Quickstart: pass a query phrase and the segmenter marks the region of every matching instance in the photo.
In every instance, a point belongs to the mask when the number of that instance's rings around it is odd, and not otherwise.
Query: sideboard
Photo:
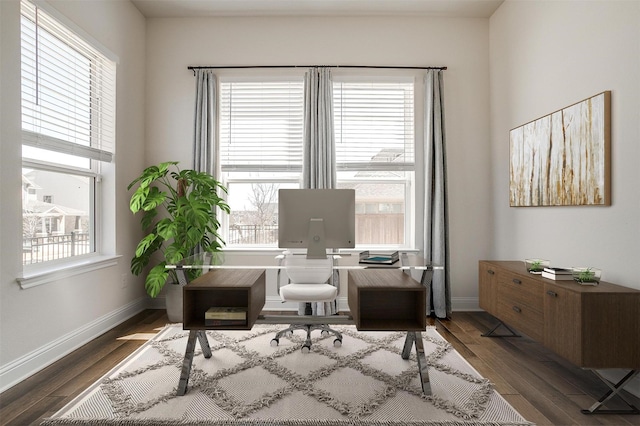
[[[516,335],[514,329],[525,334],[579,367],[594,370],[599,377],[604,380],[595,370],[600,369],[618,368],[631,370],[629,374],[611,390],[601,402],[615,395],[630,380],[640,372],[640,291],[603,281],[597,286],[583,286],[573,281],[552,280],[527,272],[523,261],[504,261],[482,260],[479,264],[479,306],[500,321],[494,330],[484,335],[491,337],[498,326],[503,325],[512,333],[507,336]],[[584,413],[601,413],[614,410],[599,410],[601,403]],[[632,406],[632,412],[637,413],[637,408]]]

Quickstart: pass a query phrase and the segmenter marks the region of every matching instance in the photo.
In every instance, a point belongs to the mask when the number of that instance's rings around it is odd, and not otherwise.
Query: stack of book
[[[573,280],[572,270],[571,269],[552,267],[544,267],[542,273],[542,277],[554,280]]]
[[[247,313],[246,308],[236,307],[210,307],[205,313],[205,326],[227,326],[231,325],[240,326],[247,324]]]

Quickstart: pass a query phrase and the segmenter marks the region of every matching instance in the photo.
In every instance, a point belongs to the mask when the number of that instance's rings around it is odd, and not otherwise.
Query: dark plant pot
[[[167,283],[164,288],[165,290],[165,301],[168,320],[172,323],[183,323],[183,285],[175,283]]]

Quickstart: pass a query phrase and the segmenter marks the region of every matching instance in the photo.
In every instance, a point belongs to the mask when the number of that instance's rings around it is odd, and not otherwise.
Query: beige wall
[[[1,0],[0,7],[1,49],[0,53],[1,77],[1,145],[0,168],[2,175],[0,214],[0,258],[2,262],[0,270],[0,391],[18,380],[51,362],[72,348],[97,336],[146,306],[148,302],[141,281],[131,276],[129,266],[138,233],[138,221],[129,211],[126,187],[143,166],[144,140],[145,19],[130,2],[108,0],[87,2],[67,1],[48,1],[61,15],[119,58],[117,73],[117,113],[116,170],[104,176],[105,193],[112,193],[102,211],[106,222],[105,244],[110,254],[122,255],[113,266],[91,272],[53,280],[46,284],[23,290],[15,279],[22,274],[21,245],[21,200],[20,196],[21,154],[20,123],[20,51],[19,0]]]
[[[637,267],[640,255],[640,104],[640,1],[507,1],[492,16],[490,22],[491,56],[491,148],[493,213],[491,258],[500,259],[519,259],[537,257],[548,259],[558,266],[594,266],[603,270],[603,280],[640,289]],[[509,157],[508,130],[606,90],[612,91],[612,205],[605,207],[546,207],[510,208],[508,195]],[[627,372],[615,370],[601,371],[609,380],[618,381]],[[640,397],[640,379],[636,379],[625,388]]]
[[[493,219],[491,257],[501,259],[520,259],[538,257],[551,260],[557,266],[592,266],[602,269],[604,280],[640,289],[637,267],[640,255],[640,121],[640,1],[557,1],[551,2],[507,1],[492,16],[490,22],[491,56],[491,175]],[[612,205],[608,207],[509,207],[509,130],[513,128],[606,90],[612,91]]]
[[[150,163],[175,159],[190,165],[193,111],[194,79],[187,65],[302,65],[325,64],[445,66],[445,93],[447,145],[449,159],[452,287],[455,307],[462,309],[477,308],[477,260],[489,254],[491,236],[489,231],[491,194],[489,160],[489,68],[488,19],[452,19],[417,17],[239,17],[223,18],[148,19],[147,80],[147,147],[146,159]],[[338,69],[333,74],[346,71]]]

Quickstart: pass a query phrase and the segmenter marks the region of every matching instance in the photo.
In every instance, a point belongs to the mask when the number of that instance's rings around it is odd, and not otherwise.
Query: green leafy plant
[[[591,282],[595,281],[595,272],[592,271],[591,268],[587,268],[583,270],[582,270],[576,275],[574,275],[574,279],[578,282],[582,283]]]
[[[530,264],[529,271],[534,272],[538,272],[542,270],[542,261],[537,260],[535,261],[534,261]]]
[[[130,200],[130,210],[135,214],[142,211],[141,225],[146,234],[138,244],[134,256],[131,261],[131,272],[138,276],[151,262],[154,254],[158,253],[162,254],[162,260],[151,268],[146,277],[145,286],[147,293],[154,298],[158,295],[170,276],[177,283],[176,271],[165,267],[170,264],[178,264],[186,257],[192,255],[197,248],[203,252],[214,253],[220,251],[225,243],[218,233],[220,223],[218,219],[218,209],[228,214],[230,210],[228,205],[220,195],[220,191],[226,193],[227,189],[209,174],[188,169],[181,170],[178,166],[178,162],[165,162],[146,168],[139,177],[129,184],[128,191],[137,186]],[[201,270],[195,269],[185,269],[189,279],[195,278]]]

